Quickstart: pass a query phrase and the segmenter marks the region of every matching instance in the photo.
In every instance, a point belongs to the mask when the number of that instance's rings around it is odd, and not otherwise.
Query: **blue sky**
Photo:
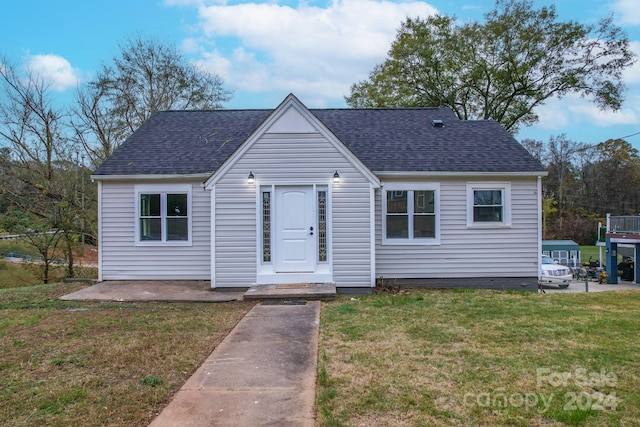
[[[406,16],[425,16],[437,12],[456,16],[462,20],[479,19],[494,7],[494,0],[381,1],[377,0],[292,1],[192,0],[21,0],[4,3],[0,33],[0,55],[6,55],[12,63],[39,71],[50,78],[62,99],[70,98],[77,84],[92,78],[100,66],[119,52],[118,44],[128,37],[139,35],[177,44],[189,60],[221,76],[235,93],[227,108],[274,108],[291,92],[310,108],[345,107],[344,98],[352,83],[364,79],[375,65],[383,61],[400,24]],[[550,136],[566,133],[569,139],[592,144],[640,132],[640,62],[624,73],[628,89],[625,103],[620,112],[601,112],[591,103],[576,96],[549,101],[537,111],[541,119],[538,124],[520,130],[517,139],[530,138],[547,141]],[[615,22],[624,28],[632,43],[632,48],[640,57],[640,8],[635,0],[558,0],[555,4],[561,19],[592,23],[613,13]],[[626,139],[640,150],[640,134]],[[537,6],[549,5],[554,2],[534,0]]]

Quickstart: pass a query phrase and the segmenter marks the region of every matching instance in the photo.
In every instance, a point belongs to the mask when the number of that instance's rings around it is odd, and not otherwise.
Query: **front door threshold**
[[[336,288],[335,283],[285,283],[281,284],[259,285],[250,287],[244,294],[244,300],[319,300],[328,301],[336,299]]]
[[[256,285],[292,284],[301,283],[333,283],[333,274],[326,272],[302,273],[262,273],[262,272],[257,275]]]

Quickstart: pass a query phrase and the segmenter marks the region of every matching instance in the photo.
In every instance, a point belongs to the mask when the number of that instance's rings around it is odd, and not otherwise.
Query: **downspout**
[[[370,286],[374,289],[376,282],[376,254],[375,247],[376,249],[375,234],[375,222],[376,218],[375,203],[375,189],[373,184],[370,184],[370,276]]]
[[[98,231],[97,229],[98,237],[98,282],[103,282],[103,239],[102,232],[103,228],[102,223],[102,181],[97,181],[97,199],[98,205],[97,209],[98,219],[97,217],[98,225]]]
[[[211,264],[210,271],[211,269],[210,286],[212,289],[216,289],[216,276],[215,272],[216,260],[216,254],[215,247],[216,249],[215,238],[215,227],[216,223],[215,216],[215,184],[210,191],[211,195],[210,210],[210,250]]]
[[[541,265],[542,243],[542,223],[543,219],[542,204],[542,176],[537,176],[537,199],[538,219],[537,223],[538,229],[537,231],[538,235],[538,243],[537,260],[538,258],[537,267],[538,271],[537,274],[538,280],[541,276]]]

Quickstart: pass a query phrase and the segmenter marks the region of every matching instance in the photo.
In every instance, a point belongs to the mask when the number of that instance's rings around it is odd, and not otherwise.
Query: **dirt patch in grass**
[[[118,425],[137,426],[148,425],[186,380],[253,305],[249,303],[200,304],[154,303],[88,303],[60,301],[57,297],[81,289],[80,284],[53,284],[0,291],[0,426],[40,425],[62,426],[73,425]]]
[[[561,295],[483,291],[465,292],[414,290],[407,294],[384,294],[356,298],[344,297],[323,306],[321,327],[317,398],[319,426],[516,425],[636,425],[640,415],[640,392],[637,387],[640,376],[640,343],[637,339],[637,320],[640,316],[640,292]]]

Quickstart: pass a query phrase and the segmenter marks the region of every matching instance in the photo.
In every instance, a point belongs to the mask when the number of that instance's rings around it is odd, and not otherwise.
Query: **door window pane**
[[[271,227],[271,194],[268,190],[262,193],[262,200],[263,230],[262,236],[263,240],[263,262],[271,262],[271,241],[270,237]]]
[[[327,220],[326,215],[327,211],[326,207],[327,197],[326,198],[327,192],[321,190],[317,192],[318,226],[318,262],[327,262],[327,235],[326,230]]]

